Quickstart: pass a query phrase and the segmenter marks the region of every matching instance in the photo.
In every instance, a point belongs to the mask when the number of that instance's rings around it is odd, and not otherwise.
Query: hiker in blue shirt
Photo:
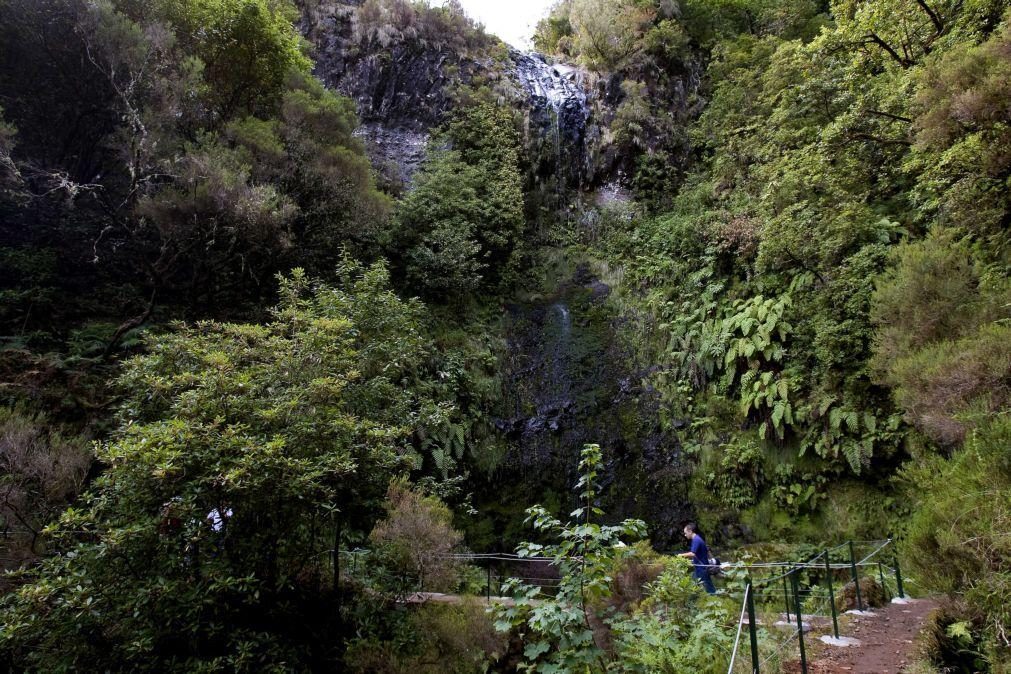
[[[695,523],[689,522],[684,528],[683,533],[691,542],[691,548],[689,552],[682,553],[678,556],[692,558],[694,566],[694,576],[703,586],[707,593],[714,594],[716,591],[710,575],[709,564],[710,557],[707,545],[703,539],[697,532],[697,527]]]

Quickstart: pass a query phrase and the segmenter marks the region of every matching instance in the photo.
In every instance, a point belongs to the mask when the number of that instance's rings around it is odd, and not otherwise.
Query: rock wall
[[[491,87],[503,102],[522,112],[531,187],[554,196],[552,207],[564,206],[571,192],[592,190],[604,184],[628,185],[639,154],[651,152],[666,141],[649,128],[641,129],[637,148],[616,144],[611,127],[625,96],[621,83],[627,76],[644,81],[658,109],[653,112],[671,120],[685,120],[700,113],[702,58],[686,55],[680,72],[660,78],[649,72],[600,75],[538,55],[511,49],[489,36],[481,45],[462,47],[459,42],[427,38],[408,33],[367,39],[355,35],[356,0],[319,4],[316,10],[305,14],[303,30],[316,47],[317,75],[326,85],[354,100],[363,126],[358,130],[377,166],[391,184],[406,183],[424,158],[424,147],[433,129],[444,121],[455,105],[454,92],[462,85],[478,84]],[[674,161],[688,163],[690,149],[685,142]]]

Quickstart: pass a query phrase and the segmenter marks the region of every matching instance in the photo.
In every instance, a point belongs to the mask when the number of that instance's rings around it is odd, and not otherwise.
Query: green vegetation
[[[4,336],[20,346],[47,348],[65,338],[67,327],[98,320],[117,323],[99,353],[109,356],[128,332],[157,314],[211,316],[227,312],[260,313],[274,273],[301,264],[317,274],[331,273],[339,257],[338,239],[359,255],[373,254],[390,202],[373,187],[370,166],[352,132],[356,124],[353,106],[312,80],[302,40],[292,25],[293,9],[282,2],[81,2],[5,2],[0,20],[3,55],[4,116],[13,126],[3,126],[5,178],[2,258],[31,273],[5,275]],[[52,48],[50,59],[36,56]]]
[[[929,636],[933,664],[994,673],[1011,668],[1011,507],[1011,238],[1011,7],[1006,0],[561,0],[537,27],[537,49],[582,65],[592,110],[585,161],[624,177],[632,202],[606,205],[544,171],[543,148],[509,78],[507,50],[451,2],[278,0],[0,0],[0,532],[8,573],[0,586],[0,667],[13,670],[473,672],[724,671],[735,606],[699,592],[682,560],[657,554],[649,542],[672,546],[682,517],[696,516],[717,545],[811,546],[897,534],[912,589],[949,596]],[[398,57],[440,64],[438,124],[410,188],[388,195],[365,154],[353,101],[328,90],[313,74],[312,48],[296,26],[315,39],[330,29],[341,52],[321,59],[361,59],[382,72]],[[551,559],[557,592],[510,581],[516,602],[487,612],[471,598],[417,606],[416,591],[482,594],[486,572],[458,559],[468,549],[500,553],[518,544],[519,555]],[[567,425],[579,422],[615,441],[585,448],[578,468]],[[649,523],[639,518],[663,492],[682,499]],[[522,514],[528,503],[535,537],[519,543]]]
[[[904,471],[903,478],[921,495],[916,513],[909,527],[906,555],[913,563],[916,574],[927,587],[958,599],[955,621],[964,622],[963,639],[983,651],[977,667],[985,667],[987,662],[996,665],[1005,661],[1011,613],[1007,598],[1011,592],[1011,538],[1008,533],[1011,504],[1007,495],[1011,487],[1011,459],[1008,449],[1011,438],[1011,422],[1005,414],[979,424],[961,448],[949,459],[928,455]]]
[[[561,579],[554,597],[540,597],[540,589],[517,580],[509,582],[516,603],[496,606],[496,627],[503,631],[518,631],[524,643],[522,671],[551,672],[597,671],[641,672],[726,671],[730,632],[723,628],[728,619],[719,600],[707,596],[689,574],[691,563],[682,558],[661,558],[647,545],[626,546],[621,537],[643,538],[647,525],[640,520],[625,520],[618,525],[602,526],[593,521],[605,514],[595,504],[601,452],[599,445],[589,444],[583,448],[580,465],[580,507],[570,514],[574,521],[564,524],[540,505],[527,509],[528,519],[535,530],[558,540],[553,544],[522,543],[518,550],[520,557],[546,557],[559,569]]]
[[[433,151],[397,210],[396,225],[390,244],[404,260],[406,283],[428,298],[441,302],[464,299],[478,291],[491,289],[507,272],[525,226],[523,211],[523,185],[519,168],[520,140],[509,111],[504,107],[484,102],[476,102],[461,110],[447,126],[443,137],[432,141]],[[434,150],[445,141],[453,150]]]
[[[407,386],[425,355],[426,344],[419,332],[420,304],[399,300],[386,286],[386,272],[379,266],[364,270],[352,266],[342,269],[342,287],[310,286],[300,271],[281,282],[281,301],[267,325],[204,322],[150,338],[149,352],[128,362],[119,383],[124,392],[120,430],[99,447],[98,457],[108,468],[79,505],[63,513],[51,534],[61,554],[48,559],[28,577],[37,579],[9,597],[2,645],[15,661],[39,669],[127,667],[162,671],[167,669],[301,667],[325,656],[330,642],[322,637],[333,618],[324,622],[312,595],[314,567],[338,530],[364,530],[391,477],[414,461],[408,440],[413,418],[433,414],[436,403]],[[214,527],[210,512],[216,511],[225,522]]]
[[[824,539],[830,530],[866,538],[903,529],[909,512],[920,529],[935,511],[917,496],[942,487],[913,467],[928,460],[935,474],[973,479],[952,449],[989,427],[1008,409],[1007,379],[1011,370],[1009,315],[1007,110],[995,101],[1008,95],[1005,71],[1010,17],[1003,3],[933,4],[896,1],[855,4],[796,5],[785,23],[772,19],[778,8],[748,4],[752,22],[691,23],[699,8],[686,4],[680,17],[694,45],[713,51],[709,69],[711,100],[689,132],[700,158],[663,211],[582,243],[582,250],[625,278],[617,303],[629,315],[646,317],[627,329],[629,347],[641,364],[663,364],[647,381],[671,408],[666,418],[680,435],[699,460],[693,494],[707,526],[744,522],[756,538]],[[972,581],[936,560],[924,588],[939,591],[1000,583],[1006,562],[1001,554]],[[984,600],[972,599],[978,626],[989,620],[988,661],[993,666],[1005,659],[998,636],[1006,633],[1006,616]],[[891,504],[857,529],[840,515],[861,510],[864,498]],[[908,463],[910,492],[896,496],[889,483],[900,464]],[[1007,524],[997,515],[972,524],[1006,538]],[[732,17],[744,4],[710,8]],[[550,20],[540,26],[542,39],[560,24]],[[580,4],[561,5],[576,16]]]
[[[452,0],[438,6],[414,0],[365,0],[353,15],[353,26],[355,43],[365,50],[374,45],[386,48],[394,44],[408,42],[424,48],[447,49],[460,52],[483,50],[498,42],[495,38],[486,34],[483,29],[467,16],[459,2]],[[327,0],[302,0],[307,5],[325,5]]]

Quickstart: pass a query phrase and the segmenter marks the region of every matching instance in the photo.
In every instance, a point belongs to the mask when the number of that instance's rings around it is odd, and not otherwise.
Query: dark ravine
[[[621,318],[607,302],[610,289],[582,264],[566,260],[567,271],[539,291],[506,304],[503,337],[507,345],[502,367],[504,405],[495,425],[508,440],[509,452],[488,486],[486,499],[474,498],[478,509],[498,511],[498,529],[515,526],[524,507],[552,494],[566,513],[582,444],[601,443],[605,453],[602,505],[612,518],[639,517],[651,523],[651,539],[662,548],[679,541],[679,524],[692,515],[686,499],[691,463],[682,460],[677,438],[660,430],[659,396],[642,385],[644,372],[637,372],[619,342]],[[317,46],[317,74],[326,85],[352,98],[362,123],[355,134],[363,139],[376,168],[389,184],[409,188],[411,177],[424,160],[431,134],[452,113],[456,88],[475,83],[489,85],[501,100],[521,112],[529,191],[558,217],[569,217],[572,202],[590,203],[589,194],[597,191],[601,202],[623,198],[629,161],[604,141],[623,97],[619,76],[603,77],[540,55],[513,50],[472,50],[466,55],[447,46],[398,41],[386,46],[354,44],[351,12],[348,8],[321,21],[311,35]],[[690,68],[677,99],[683,107],[699,85]],[[514,532],[486,545],[493,547],[515,545]],[[502,503],[517,505],[515,513]]]

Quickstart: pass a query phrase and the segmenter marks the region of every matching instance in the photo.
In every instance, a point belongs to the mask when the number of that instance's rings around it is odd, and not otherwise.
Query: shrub
[[[44,414],[30,412],[22,407],[10,408],[0,407],[0,487],[3,493],[0,502],[0,526],[3,530],[4,541],[3,548],[8,555],[19,557],[37,552],[36,544],[42,530],[81,490],[92,456],[89,446],[84,438],[66,433],[51,423]]]
[[[699,585],[691,575],[692,562],[683,558],[667,558],[664,572],[645,587],[648,596],[626,617],[620,615],[612,623],[614,630],[614,653],[618,671],[673,674],[689,671],[713,674],[726,671],[733,635],[725,627],[730,619],[717,600],[703,594]]]
[[[990,668],[986,658],[981,651],[986,647],[981,641],[982,614],[964,601],[950,598],[944,598],[937,609],[929,616],[927,624],[919,639],[919,647],[921,658],[931,674],[938,672],[978,672],[995,671],[999,674],[1004,674],[999,667]]]
[[[904,551],[915,577],[929,591],[955,595],[979,613],[978,623],[992,664],[1009,664],[1011,644],[1011,605],[1006,601],[1011,594],[1011,485],[1011,416],[1005,413],[986,420],[968,434],[965,446],[947,460],[939,456],[926,457],[906,467],[902,475],[918,505],[908,529]]]
[[[404,570],[418,578],[423,589],[431,591],[450,591],[455,589],[459,583],[461,570],[459,562],[448,556],[457,552],[463,536],[452,527],[452,512],[435,497],[423,495],[413,490],[403,480],[390,483],[385,504],[387,517],[378,523],[369,537],[373,543],[386,547],[394,559],[399,558]]]
[[[399,642],[391,640],[362,639],[352,644],[348,651],[346,660],[352,671],[367,674],[475,674],[488,671],[488,664],[498,659],[506,651],[506,637],[495,630],[491,617],[479,600],[471,598],[456,604],[443,604],[429,603],[412,609],[403,626],[402,638]]]
[[[558,541],[550,544],[524,543],[517,549],[520,557],[547,557],[560,570],[561,578],[555,597],[537,599],[540,589],[512,578],[507,585],[515,594],[512,606],[496,605],[496,627],[502,631],[517,630],[524,640],[524,667],[544,671],[595,671],[606,666],[605,635],[597,608],[611,597],[613,590],[610,574],[620,560],[632,551],[620,541],[622,537],[642,538],[645,532],[645,522],[627,519],[618,525],[602,526],[592,521],[604,514],[594,505],[598,497],[597,474],[602,463],[600,445],[586,444],[582,450],[580,466],[581,476],[576,486],[580,491],[580,506],[570,515],[576,520],[565,523],[554,517],[541,505],[528,508],[528,520],[536,530]]]
[[[951,446],[961,441],[975,416],[1006,409],[1011,402],[1011,326],[989,325],[973,335],[954,341],[946,341],[912,353],[893,364],[891,378],[896,388],[894,394],[896,401],[906,412],[907,419],[936,442]]]
[[[354,42],[363,49],[377,48],[386,49],[398,43],[411,43],[438,50],[447,48],[459,53],[488,48],[496,42],[496,38],[485,33],[484,28],[467,17],[458,0],[450,0],[441,6],[431,6],[425,2],[412,2],[408,0],[365,0],[355,12],[352,21]]]
[[[1001,409],[1011,400],[1011,330],[1002,321],[1011,306],[1011,287],[1003,273],[982,263],[967,239],[959,239],[954,231],[942,230],[917,243],[905,245],[896,254],[897,266],[880,279],[872,301],[872,315],[878,327],[872,366],[884,383],[893,387],[895,400],[906,413],[906,418],[934,441],[950,446],[962,441],[967,427],[967,415],[974,406],[990,411]]]
[[[877,371],[887,373],[891,364],[915,350],[933,342],[955,338],[969,333],[983,322],[996,317],[999,298],[988,298],[980,294],[981,268],[974,260],[968,242],[952,230],[943,230],[932,234],[922,241],[903,245],[893,254],[897,265],[879,279],[872,300],[872,319],[879,326],[875,343],[875,362]]]

